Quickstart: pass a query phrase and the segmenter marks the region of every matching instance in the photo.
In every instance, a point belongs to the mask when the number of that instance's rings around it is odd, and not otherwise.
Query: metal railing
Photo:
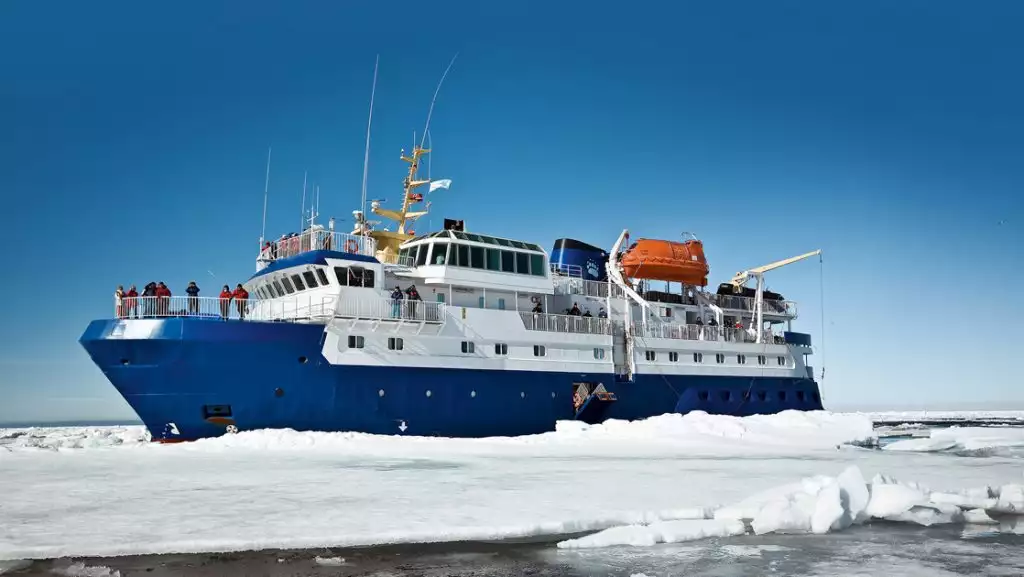
[[[400,300],[386,299],[353,299],[341,301],[334,312],[334,317],[361,320],[398,320],[433,323],[445,321],[446,315],[444,303],[405,299]]]
[[[555,295],[578,295],[605,298],[609,293],[609,283],[564,276],[553,276],[554,292]]]
[[[738,310],[751,312],[755,310],[756,299],[752,297],[748,297],[737,295],[729,295],[709,294],[708,296],[714,304],[724,309],[733,310]],[[763,304],[763,308],[764,314],[774,314],[791,316],[796,314],[796,303],[789,301],[781,301],[764,299]]]
[[[659,323],[654,323],[644,326],[633,323],[630,328],[630,334],[639,337],[690,340],[699,341],[712,341],[753,343],[757,340],[744,328],[701,325],[690,325]],[[765,330],[762,334],[762,343],[771,344],[783,344],[784,340],[781,335],[776,335],[769,330]]]
[[[561,315],[542,313],[520,312],[521,319],[528,330],[535,330],[551,332],[611,335],[611,325],[608,319],[595,317],[586,317],[571,315]]]
[[[329,250],[352,253],[367,256],[375,256],[376,250],[376,241],[370,237],[330,231],[321,229],[312,229],[299,234],[269,242],[269,247],[261,248],[260,257],[265,260],[272,260],[289,257],[315,250]]]
[[[549,263],[550,272],[554,275],[575,278],[582,278],[582,268],[580,265],[576,265],[556,263]]]
[[[115,297],[114,305],[116,318],[127,319],[142,319],[182,317],[262,321],[325,318],[331,316],[337,297],[330,296],[296,295],[292,297],[267,300],[251,299],[241,300],[232,298],[179,296],[163,297]]]

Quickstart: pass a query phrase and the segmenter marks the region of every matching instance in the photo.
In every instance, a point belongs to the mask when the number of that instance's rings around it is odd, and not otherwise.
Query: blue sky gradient
[[[743,269],[822,247],[825,254],[825,350],[825,396],[827,405],[953,406],[980,401],[999,408],[1024,408],[1024,391],[1016,364],[1024,257],[1024,81],[1020,71],[1024,6],[1018,2],[952,3],[923,1],[835,3],[781,2],[607,4],[574,2],[305,3],[183,2],[162,6],[133,2],[73,3],[16,0],[0,6],[0,169],[8,267],[0,294],[11,307],[0,327],[0,421],[132,418],[133,414],[76,342],[89,320],[110,316],[115,285],[164,280],[179,295],[195,279],[208,297],[252,274],[260,229],[266,150],[273,145],[267,236],[298,229],[303,170],[321,187],[321,216],[336,216],[347,229],[360,194],[366,116],[375,55],[381,58],[370,160],[369,195],[397,202],[404,168],[397,155],[422,128],[436,82],[453,54],[460,55],[440,94],[432,123],[432,176],[454,179],[451,190],[436,193],[429,229],[446,217],[466,219],[468,229],[550,244],[565,236],[609,247],[624,226],[636,236],[671,238],[690,230],[704,240],[715,284]],[[769,274],[768,286],[801,303],[800,327],[822,344],[818,263],[809,260]]]

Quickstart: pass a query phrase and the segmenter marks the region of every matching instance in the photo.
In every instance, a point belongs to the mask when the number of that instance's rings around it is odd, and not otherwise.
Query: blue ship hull
[[[241,430],[268,428],[460,437],[512,436],[553,431],[556,421],[578,418],[573,405],[574,382],[600,382],[617,398],[579,416],[591,423],[611,418],[632,420],[668,413],[701,410],[714,414],[742,415],[775,413],[786,409],[817,410],[822,408],[817,385],[812,379],[746,377],[637,375],[634,381],[620,382],[611,374],[330,365],[321,354],[325,327],[313,324],[227,321],[192,318],[172,318],[155,320],[99,320],[91,322],[79,342],[143,421],[156,440],[187,440],[222,435],[229,424]]]

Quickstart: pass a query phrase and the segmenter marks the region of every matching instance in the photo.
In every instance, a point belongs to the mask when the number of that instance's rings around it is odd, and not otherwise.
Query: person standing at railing
[[[396,285],[391,293],[392,303],[392,318],[400,318],[402,302],[404,299],[404,295],[400,287]]]
[[[226,320],[228,318],[230,309],[230,303],[232,299],[232,293],[228,285],[224,285],[219,296],[219,300],[220,310],[222,318]]]
[[[133,283],[125,295],[125,304],[127,316],[129,318],[134,318],[136,315],[136,310],[138,293],[134,284]]]
[[[156,289],[157,305],[157,314],[161,316],[169,316],[170,312],[170,300],[172,293],[165,283],[161,281],[157,285]]]
[[[122,285],[119,284],[115,292],[115,310],[117,318],[125,318],[126,314],[125,313],[125,292]]]
[[[248,292],[243,288],[242,284],[239,283],[232,294],[232,296],[235,300],[240,319],[244,321],[247,308]]]
[[[200,290],[195,281],[191,281],[186,289],[188,297],[188,309],[189,313],[198,315],[199,311],[199,301],[198,299]]]
[[[143,299],[143,317],[149,317],[155,315],[156,293],[156,283],[151,281],[145,285],[144,290],[142,295]]]

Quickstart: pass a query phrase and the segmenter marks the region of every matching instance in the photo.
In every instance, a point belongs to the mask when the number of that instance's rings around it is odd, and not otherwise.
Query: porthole
[[[524,393],[526,392],[521,392],[521,398],[525,399],[526,394]]]
[[[308,361],[307,357],[303,356],[301,356],[298,358],[298,362],[301,364],[306,364]]]
[[[129,360],[124,358],[123,358],[119,360],[121,365],[126,366],[130,364]]]
[[[432,396],[432,394],[431,390],[427,390],[425,393],[426,397],[428,397],[428,398]]]
[[[555,392],[551,392],[551,397],[552,399],[556,398],[556,394]]]
[[[477,393],[476,393],[475,389],[474,391],[471,391],[470,396],[473,398],[475,398]]]
[[[281,388],[276,388],[274,392],[275,396],[280,398],[284,396],[284,390]]]
[[[384,397],[385,395],[385,391],[382,389],[381,388],[378,392],[378,396],[380,397]]]

